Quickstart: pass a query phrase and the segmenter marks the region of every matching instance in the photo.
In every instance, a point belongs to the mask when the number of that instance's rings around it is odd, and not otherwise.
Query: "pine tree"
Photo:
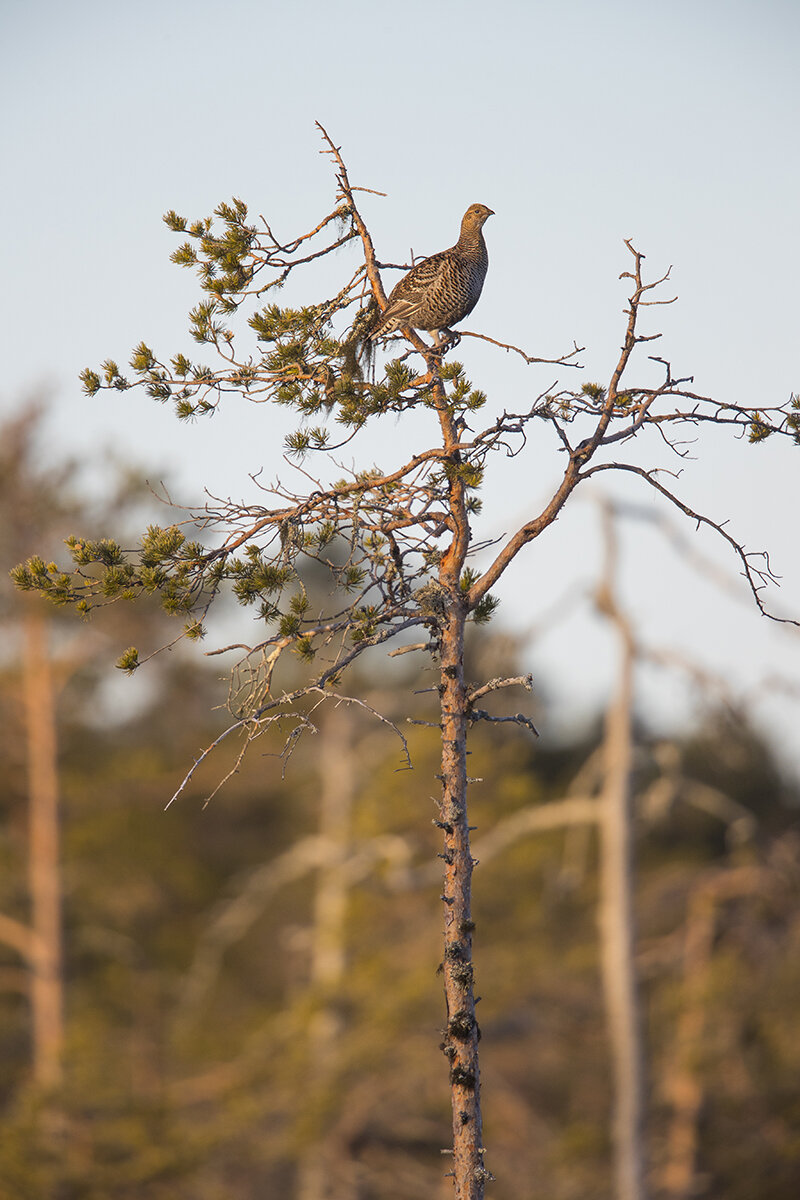
[[[172,211],[163,219],[184,238],[171,260],[197,271],[202,295],[189,317],[197,354],[160,357],[142,341],[130,357],[131,376],[110,359],[81,377],[87,394],[140,386],[159,403],[170,403],[181,420],[213,414],[230,394],[292,408],[301,421],[285,445],[311,481],[302,494],[276,483],[264,505],[216,503],[168,527],[150,526],[130,553],[115,539],[69,538],[70,565],[62,568],[35,555],[13,572],[16,584],[88,613],[97,606],[156,593],[190,640],[202,639],[209,608],[227,592],[260,618],[258,639],[241,653],[232,675],[229,724],[190,768],[175,795],[180,795],[200,764],[228,737],[241,740],[236,767],[250,745],[272,728],[286,729],[285,754],[312,723],[317,703],[370,705],[346,690],[347,669],[366,653],[388,648],[427,654],[438,672],[441,792],[436,823],[442,834],[444,939],[442,969],[447,1007],[442,1049],[449,1065],[453,1120],[452,1169],[457,1200],[480,1200],[490,1175],[484,1161],[473,960],[472,875],[466,741],[475,722],[497,720],[478,703],[505,686],[531,688],[529,677],[493,678],[474,683],[464,676],[464,640],[467,623],[488,621],[497,604],[491,590],[520,551],[552,525],[579,485],[607,470],[632,474],[689,518],[716,531],[735,555],[760,610],[766,612],[761,589],[772,580],[767,558],[747,552],[722,523],[691,508],[637,459],[638,435],[655,426],[670,453],[687,425],[720,424],[759,443],[774,435],[800,441],[800,401],[751,409],[700,395],[661,358],[662,382],[637,384],[638,350],[660,335],[640,332],[640,319],[670,275],[647,282],[641,253],[627,241],[629,294],[621,351],[607,383],[549,389],[521,412],[503,411],[480,424],[487,397],[443,347],[406,328],[400,352],[372,379],[359,351],[387,301],[376,250],[339,148],[320,129],[338,181],[335,204],[312,229],[282,243],[268,226],[253,222],[242,199],[221,203],[210,217],[189,221]],[[551,431],[564,461],[561,479],[547,503],[518,527],[481,571],[470,560],[482,543],[473,531],[481,512],[480,493],[487,461],[500,452],[521,461],[531,428]],[[399,466],[360,468],[330,480],[331,453],[384,414],[434,415],[438,435]],[[343,247],[353,252],[335,294],[295,307],[278,304],[281,284]],[[333,601],[324,612],[310,604],[308,573],[322,566],[331,575]],[[580,349],[548,359],[484,338],[527,362],[575,366]],[[144,661],[132,646],[117,665],[132,673]],[[308,666],[301,682],[285,665],[291,658]],[[533,731],[532,721],[521,713],[516,723]],[[404,733],[393,725],[405,753]]]

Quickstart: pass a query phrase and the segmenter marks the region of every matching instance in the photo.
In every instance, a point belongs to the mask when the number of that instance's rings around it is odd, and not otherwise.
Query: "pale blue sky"
[[[663,352],[680,374],[693,373],[697,389],[736,402],[780,402],[800,386],[798,355],[800,6],[793,2],[529,2],[276,4],[249,0],[62,4],[1,0],[0,13],[3,286],[0,302],[6,412],[41,382],[53,388],[53,452],[64,445],[102,461],[111,442],[180,482],[182,494],[246,492],[248,471],[278,472],[286,415],[235,403],[212,421],[186,427],[141,395],[81,397],[77,372],[109,355],[123,363],[141,338],[163,353],[190,348],[184,314],[195,299],[192,278],[167,262],[176,240],[159,221],[167,207],[195,217],[236,193],[288,235],[328,210],[334,189],[313,122],[319,118],[344,149],[354,181],[389,193],[364,203],[383,257],[396,259],[450,245],[465,206],[479,199],[497,211],[486,229],[492,263],[483,299],[467,326],[549,356],[577,341],[587,347],[585,379],[605,378],[621,341],[623,238],[632,236],[658,274],[671,263],[679,304],[660,312]],[[800,639],[757,619],[747,605],[725,602],[683,570],[651,529],[626,539],[627,598],[650,641],[676,646],[744,686],[777,669],[800,680]],[[750,547],[768,547],[784,583],[774,605],[800,614],[800,566],[797,548],[800,458],[771,443],[751,448],[712,438],[687,467],[681,486],[689,502],[730,523]],[[590,505],[577,503],[513,570],[500,591],[508,624],[526,627],[558,596],[591,576],[598,539]],[[610,645],[594,622],[572,619],[530,650],[529,666],[559,698],[558,720],[586,715],[607,690]],[[504,463],[492,481],[485,533],[508,530],[545,497],[562,464],[544,438],[513,473]],[[495,408],[518,407],[556,378],[552,368],[526,372],[469,342],[458,353]],[[385,463],[415,443],[419,427],[387,421],[364,444],[364,456]],[[794,760],[798,711],[781,700],[761,709],[761,718]],[[659,676],[643,684],[649,706],[674,718],[688,712],[686,695]]]

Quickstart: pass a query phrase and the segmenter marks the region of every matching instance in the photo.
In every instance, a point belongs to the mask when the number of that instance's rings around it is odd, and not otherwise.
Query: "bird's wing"
[[[435,287],[445,269],[448,251],[443,251],[430,256],[414,266],[397,284],[390,295],[387,307],[383,314],[384,318],[390,315],[399,319],[405,314],[414,314],[431,289]]]

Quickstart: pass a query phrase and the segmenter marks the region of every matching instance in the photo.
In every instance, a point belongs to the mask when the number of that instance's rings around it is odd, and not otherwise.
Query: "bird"
[[[461,321],[473,311],[480,297],[488,267],[488,253],[482,230],[484,223],[495,212],[483,204],[473,203],[466,211],[462,219],[459,239],[451,248],[434,254],[414,265],[393,288],[386,307],[368,336],[372,342],[407,326],[427,332],[437,332],[437,348],[442,345],[441,334],[445,335],[446,340],[458,340],[451,327]]]

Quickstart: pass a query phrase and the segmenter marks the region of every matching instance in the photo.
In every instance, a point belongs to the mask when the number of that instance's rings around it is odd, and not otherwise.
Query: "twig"
[[[584,352],[585,347],[579,347],[575,342],[573,350],[558,358],[550,358],[538,357],[529,355],[520,348],[514,345],[501,342],[486,335],[466,330],[458,330],[461,337],[470,337],[485,341],[507,351],[514,352],[524,359],[528,365],[539,364],[561,365],[583,370],[583,364],[568,361],[577,354]]]

